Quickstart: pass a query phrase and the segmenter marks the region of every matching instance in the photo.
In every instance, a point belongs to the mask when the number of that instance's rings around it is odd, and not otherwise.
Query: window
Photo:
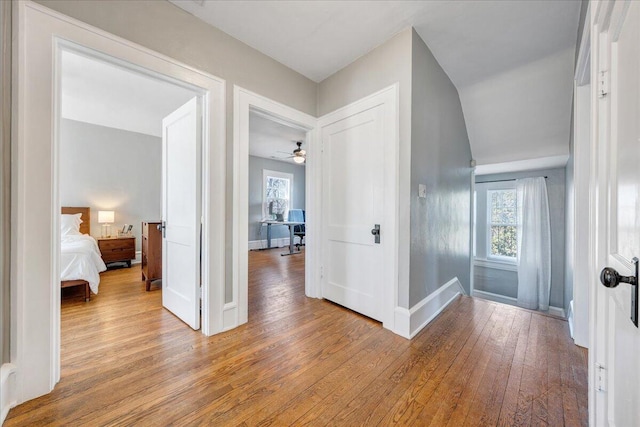
[[[515,189],[504,189],[500,190],[487,190],[487,205],[488,209],[487,218],[487,257],[500,259],[506,261],[515,261],[517,254],[517,199]]]
[[[268,170],[263,170],[263,217],[269,219],[276,219],[280,220],[285,219],[292,202],[293,175],[292,174]]]

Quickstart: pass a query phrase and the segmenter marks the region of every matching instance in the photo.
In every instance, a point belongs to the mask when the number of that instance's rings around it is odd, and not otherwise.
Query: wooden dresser
[[[129,268],[131,265],[131,261],[135,259],[135,237],[119,237],[115,238],[97,238],[99,248],[102,256],[103,261],[107,264],[117,262],[126,262]]]
[[[146,290],[149,291],[152,281],[162,278],[162,232],[157,228],[162,222],[142,222],[142,248],[141,263],[142,279],[146,284]]]

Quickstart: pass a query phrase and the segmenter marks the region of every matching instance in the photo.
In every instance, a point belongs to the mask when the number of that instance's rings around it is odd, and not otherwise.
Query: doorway
[[[224,318],[226,330],[248,321],[248,261],[250,234],[249,217],[250,188],[251,124],[261,123],[260,127],[264,129],[278,129],[287,140],[280,142],[284,145],[263,155],[276,162],[293,159],[271,159],[271,157],[291,157],[297,145],[293,140],[301,142],[305,152],[304,171],[304,192],[298,187],[299,197],[304,197],[304,202],[295,206],[304,206],[305,217],[311,220],[305,222],[304,248],[299,254],[290,249],[293,254],[289,257],[304,257],[305,294],[310,297],[320,297],[316,288],[319,278],[319,273],[314,267],[319,252],[315,246],[316,224],[313,219],[316,211],[312,194],[319,194],[319,181],[316,175],[320,169],[319,152],[313,141],[316,118],[239,87],[234,86],[234,178],[233,229],[234,243],[232,264],[233,278],[233,292],[226,297]],[[256,210],[261,220],[264,215],[277,215],[260,201]],[[267,246],[266,226],[259,221],[252,225],[255,240],[256,231],[258,227],[266,227],[262,232]],[[259,175],[261,181],[266,178],[263,171],[270,169],[263,167]],[[253,245],[263,245],[262,238]],[[290,237],[280,241],[290,243]],[[259,138],[258,134],[254,132],[254,137]],[[259,196],[262,200],[262,188]],[[256,149],[261,148],[258,142]]]
[[[125,266],[136,270],[136,277],[145,276],[147,286],[137,286],[141,291],[154,289],[158,290],[169,266],[174,275],[176,260],[162,260],[168,244],[157,227],[167,215],[163,211],[172,205],[166,201],[171,194],[166,183],[177,180],[181,173],[172,167],[173,180],[168,175],[167,163],[174,161],[163,147],[174,140],[165,132],[166,120],[178,114],[183,117],[184,106],[202,102],[199,91],[163,80],[102,60],[93,53],[66,47],[61,52],[60,116],[57,125],[59,130],[58,173],[58,201],[64,213],[62,220],[69,220],[69,214],[80,215],[82,231],[63,226],[61,230],[61,278],[64,286],[83,280],[89,281],[94,299],[98,297],[101,276],[112,273],[98,273],[106,267]],[[175,308],[171,294],[176,286],[175,280],[165,281],[162,304],[194,329],[199,329],[199,302],[188,298],[197,316]],[[190,282],[187,294],[199,295],[199,281],[194,277],[187,281],[190,271],[182,271],[178,283]],[[199,153],[201,142],[199,136],[191,141],[177,140],[183,153],[193,144],[194,153]],[[197,182],[185,183],[180,190],[181,195],[191,188],[195,191],[200,185],[201,177],[198,172]],[[187,175],[192,170],[199,171],[200,159],[187,159]],[[190,204],[199,212],[202,195],[196,194]],[[190,263],[198,263],[192,269],[200,270],[198,254],[196,247]],[[201,119],[199,113],[190,126],[194,128]],[[178,263],[183,270],[189,264],[183,260]],[[182,210],[188,203],[180,203]]]
[[[18,52],[22,60],[17,64],[16,129],[12,142],[14,148],[13,189],[15,238],[12,243],[12,253],[18,254],[12,262],[11,290],[16,308],[11,333],[15,352],[13,359],[19,370],[16,379],[16,399],[18,403],[48,393],[60,379],[60,285],[59,252],[55,249],[60,238],[60,210],[58,190],[59,131],[55,126],[59,112],[61,52],[66,48],[82,48],[94,52],[110,62],[181,84],[199,90],[206,106],[203,123],[203,153],[202,294],[202,333],[210,335],[221,331],[224,284],[224,231],[225,206],[217,201],[213,203],[210,195],[225,192],[224,81],[186,66],[172,59],[84,24],[69,19],[36,4],[26,2],[18,4]]]
[[[294,267],[297,271],[297,286],[303,285],[299,280],[300,276],[304,277],[304,268],[306,225],[305,195],[306,145],[306,131],[282,121],[276,121],[271,117],[253,110],[249,114],[249,187],[248,222],[249,249],[248,276],[253,277],[257,274],[263,274],[256,271],[266,269],[272,273],[265,272],[264,286],[271,282],[268,278],[284,278],[290,276]],[[252,301],[256,300],[256,296],[251,293],[259,290],[262,294],[258,299],[262,300],[280,292],[262,293],[263,290],[249,286],[249,316],[251,316]],[[276,280],[274,289],[278,288],[282,281]],[[257,253],[265,251],[273,252],[269,255]],[[299,258],[293,262],[290,258]]]

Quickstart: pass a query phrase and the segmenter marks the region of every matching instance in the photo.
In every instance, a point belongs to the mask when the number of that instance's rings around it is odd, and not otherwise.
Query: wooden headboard
[[[61,207],[61,214],[73,214],[82,213],[81,218],[83,222],[80,225],[79,229],[82,234],[90,234],[90,207]]]

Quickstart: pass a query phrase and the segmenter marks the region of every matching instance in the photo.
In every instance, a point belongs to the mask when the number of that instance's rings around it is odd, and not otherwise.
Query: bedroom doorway
[[[61,234],[61,279],[63,288],[85,284],[85,300],[89,302],[91,294],[98,298],[101,273],[110,265],[120,263],[137,270],[140,290],[162,292],[162,305],[195,330],[200,328],[200,242],[202,186],[201,165],[201,140],[203,100],[198,90],[111,62],[83,49],[65,48],[60,53],[60,100],[58,169],[58,197],[63,210]],[[83,229],[74,229],[73,220],[77,220]],[[80,243],[82,239],[89,240],[82,249]]]
[[[61,114],[61,53],[66,50],[76,51],[137,72],[195,90],[203,101],[202,151],[201,286],[201,332],[207,336],[222,332],[225,282],[225,227],[226,205],[212,195],[226,192],[225,81],[149,49],[53,11],[34,2],[19,2],[16,8],[16,54],[22,59],[15,64],[15,128],[12,137],[13,156],[12,163],[12,198],[14,207],[12,253],[29,255],[29,262],[19,255],[12,260],[11,292],[14,296],[11,335],[15,340],[12,362],[17,366],[16,383],[23,385],[17,388],[15,398],[18,403],[50,392],[60,378],[60,252],[58,243],[60,239],[59,160],[59,118]],[[110,167],[118,169],[118,158],[127,153],[102,152],[99,156],[111,159]]]

